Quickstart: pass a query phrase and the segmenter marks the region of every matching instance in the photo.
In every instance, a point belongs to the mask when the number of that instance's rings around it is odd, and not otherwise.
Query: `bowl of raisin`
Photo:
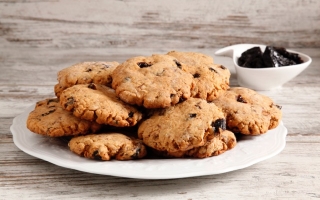
[[[227,56],[232,58],[235,67],[238,83],[240,86],[250,88],[256,90],[271,90],[280,87],[297,76],[311,64],[312,60],[308,55],[280,47],[255,44],[238,44],[223,48],[215,52],[215,55],[220,56]]]

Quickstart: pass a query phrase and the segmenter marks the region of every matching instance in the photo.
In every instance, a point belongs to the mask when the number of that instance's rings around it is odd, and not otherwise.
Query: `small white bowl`
[[[278,67],[262,68],[250,68],[242,67],[238,65],[238,59],[244,51],[257,46],[261,48],[263,53],[267,45],[251,44],[238,44],[223,48],[215,52],[215,55],[220,56],[227,56],[232,58],[236,71],[237,81],[240,86],[250,88],[256,90],[270,90],[281,87],[281,86],[295,77],[308,67],[311,64],[312,60],[310,57],[302,53],[286,49],[289,52],[298,54],[304,62],[300,64],[287,66]]]

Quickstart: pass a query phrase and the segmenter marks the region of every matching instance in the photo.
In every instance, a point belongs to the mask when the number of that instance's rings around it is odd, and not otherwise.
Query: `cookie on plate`
[[[156,152],[158,155],[166,157],[173,157],[180,158],[184,157],[205,158],[220,155],[226,151],[231,149],[235,147],[237,143],[235,135],[231,131],[225,130],[226,131],[222,131],[219,135],[217,135],[211,140],[204,145],[199,147],[196,147],[187,151],[169,152]]]
[[[183,99],[189,98],[191,89],[193,87],[192,82],[192,75],[182,70],[182,64],[174,57],[167,55],[153,55],[149,57],[136,57],[129,59],[117,67],[114,71],[112,75],[113,80],[112,84],[112,88],[114,88],[118,97],[125,102],[130,104],[142,106],[149,108],[164,108],[176,104]]]
[[[189,52],[185,52],[171,51],[166,54],[176,58],[179,62],[183,63],[183,69],[193,75],[194,86],[191,91],[191,97],[201,98],[210,101],[214,100],[229,88],[230,71],[222,65],[214,64],[213,58],[207,55],[201,53]]]
[[[58,84],[55,85],[54,90],[57,97],[60,97],[61,92],[65,89],[74,85],[79,84],[86,84],[93,83],[105,85],[111,87],[112,78],[111,75],[113,71],[119,64],[118,62],[83,62],[71,66],[64,69],[58,72],[58,78],[57,76]]]
[[[127,104],[121,101],[116,95],[114,90],[106,86],[92,83],[88,84],[75,85],[66,89],[61,93],[60,100],[61,105],[67,110],[72,112],[74,116],[91,121],[95,121],[100,124],[105,124],[118,127],[125,127],[137,125],[135,124],[142,119],[142,113],[135,107]]]
[[[141,140],[135,138],[131,138],[125,135],[118,133],[102,133],[100,134],[93,134],[82,136],[75,137],[70,140],[68,145],[71,151],[81,156],[92,159],[98,160],[102,160],[107,161],[112,159],[121,160],[130,160],[143,158],[147,153],[146,149]]]
[[[96,132],[102,127],[98,123],[80,119],[74,116],[69,112],[63,109],[59,102],[58,98],[51,98],[47,99],[37,102],[37,103],[33,111],[31,111],[27,119],[27,128],[31,131],[35,133],[47,136],[54,137],[71,136],[82,135]]]
[[[209,103],[205,100],[197,98],[189,98],[183,102],[171,107],[157,110],[147,119],[140,124],[138,130],[138,137],[148,146],[159,151],[177,152],[178,151],[186,151],[196,147],[203,146],[209,141],[213,139],[215,135],[219,135],[222,130],[225,130],[225,120],[223,112],[213,103]]]
[[[227,123],[227,128],[235,133],[241,133],[247,135],[257,135],[265,133],[269,130],[277,127],[280,121],[282,116],[281,107],[275,104],[272,99],[264,95],[260,94],[253,90],[247,88],[239,87],[234,87],[229,89],[217,99],[213,101],[216,105],[222,109],[225,114]]]

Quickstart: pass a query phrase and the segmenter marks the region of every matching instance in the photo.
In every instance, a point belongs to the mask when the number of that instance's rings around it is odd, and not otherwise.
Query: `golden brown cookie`
[[[278,126],[282,116],[281,107],[275,104],[272,99],[264,95],[260,94],[253,90],[247,88],[239,87],[235,87],[229,89],[217,99],[213,101],[216,105],[222,109],[225,114],[227,122],[227,129],[228,129],[236,133],[241,133],[247,135],[257,135],[265,133],[269,130],[274,128]]]
[[[197,98],[190,98],[185,101],[174,106],[164,109],[160,109],[154,112],[151,117],[141,123],[138,129],[138,137],[142,139],[145,144],[150,147],[159,151],[177,152],[178,151],[186,151],[196,147],[203,146],[209,141],[213,139],[215,135],[220,134],[221,130],[225,130],[225,120],[224,115],[220,109],[212,103],[208,103],[205,100]]]
[[[229,84],[230,72],[227,68],[222,65],[214,64],[213,58],[207,55],[201,53],[189,52],[184,52],[172,51],[167,53],[167,55],[173,56],[183,64],[183,70],[193,75],[194,86],[191,91],[191,97],[201,98],[210,101],[214,100],[229,88]]]
[[[142,113],[138,109],[133,106],[126,104],[117,98],[114,90],[106,86],[92,83],[91,84],[81,85],[75,85],[66,89],[61,93],[60,100],[61,105],[67,110],[72,112],[74,116],[91,121],[95,121],[100,124],[105,124],[118,127],[124,127],[137,125],[135,124],[142,119]]]
[[[231,149],[235,147],[237,142],[236,139],[235,135],[231,131],[225,130],[226,131],[222,131],[219,135],[216,135],[213,139],[208,142],[204,146],[196,147],[187,151],[167,152],[156,152],[158,155],[168,157],[173,157],[180,158],[184,157],[205,158],[220,155],[226,151]]]
[[[57,97],[60,97],[61,92],[65,89],[74,85],[79,84],[85,84],[94,83],[104,85],[111,87],[112,78],[111,75],[113,71],[119,64],[118,62],[83,62],[71,66],[64,69],[58,72],[58,84],[55,85],[54,90]]]
[[[68,145],[71,151],[79,155],[87,158],[99,160],[103,160],[107,161],[112,159],[121,160],[130,160],[143,158],[147,153],[146,149],[141,140],[129,137],[125,135],[118,133],[104,133],[100,134],[94,134],[83,136],[75,137],[70,140]]]
[[[53,99],[48,99],[37,102],[37,103],[33,111],[31,111],[27,119],[27,128],[31,131],[35,133],[47,136],[54,137],[71,136],[82,135],[96,132],[102,127],[98,123],[80,119],[74,116],[69,112],[63,109],[60,104],[58,98],[51,98]]]
[[[120,99],[127,103],[135,105],[143,106],[147,108],[164,108],[178,103],[182,99],[186,99],[190,97],[190,93],[192,86],[192,75],[182,70],[182,64],[175,58],[168,55],[153,55],[150,57],[135,57],[128,60],[118,66],[114,71],[112,75],[113,80],[112,85]]]

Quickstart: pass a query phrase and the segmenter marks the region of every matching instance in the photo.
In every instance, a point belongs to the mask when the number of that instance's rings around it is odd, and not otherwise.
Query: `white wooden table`
[[[165,4],[130,1],[116,1],[92,3],[65,1],[66,2],[25,1],[21,3],[0,0],[0,199],[158,199],[278,199],[320,199],[320,86],[320,80],[319,1],[286,1],[287,6],[300,14],[300,19],[291,20],[292,15],[284,17],[278,25],[272,26],[274,21],[267,17],[284,8],[280,6],[271,11],[266,9],[267,3],[250,7],[255,1],[246,1],[242,4],[229,1],[216,1],[221,9],[215,8],[220,16],[210,13],[204,2],[199,3],[199,8],[207,14],[194,10],[191,5],[164,1]],[[56,73],[63,68],[80,61],[103,60],[121,62],[134,55],[149,55],[153,53],[164,53],[171,50],[196,51],[212,55],[218,47],[242,42],[281,44],[311,56],[313,61],[310,67],[279,90],[264,92],[282,106],[284,123],[288,130],[286,147],[280,154],[244,169],[223,174],[172,180],[141,180],[91,174],[60,167],[29,155],[18,149],[13,142],[12,135],[9,129],[13,118],[37,101],[54,95],[53,87],[56,82]],[[230,58],[214,57],[216,62],[223,64],[234,72]],[[249,36],[237,31],[240,26],[248,30]],[[233,73],[230,86],[236,86],[237,82]],[[293,23],[300,20],[299,26],[289,26],[288,22]],[[218,33],[209,35],[207,31],[213,31],[218,29]],[[282,30],[286,36],[273,32]],[[233,31],[237,36],[225,36]],[[301,10],[306,7],[310,8],[308,13]],[[115,13],[120,13],[118,17],[113,17]],[[216,26],[209,25],[216,21]],[[260,12],[258,19],[254,16]],[[71,9],[76,4],[77,8]]]

